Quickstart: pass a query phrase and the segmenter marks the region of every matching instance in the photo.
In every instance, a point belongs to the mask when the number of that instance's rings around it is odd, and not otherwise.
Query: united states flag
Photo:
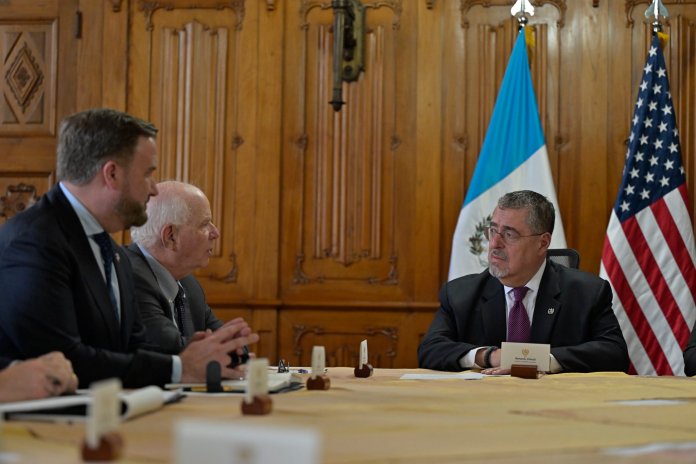
[[[650,47],[637,98],[621,185],[608,225],[602,256],[600,275],[611,283],[614,293],[614,309],[628,345],[633,373],[652,375],[683,375],[683,352],[696,316],[695,296],[696,278],[693,228],[688,207],[685,173],[681,160],[679,139],[664,57],[659,40],[656,34]]]

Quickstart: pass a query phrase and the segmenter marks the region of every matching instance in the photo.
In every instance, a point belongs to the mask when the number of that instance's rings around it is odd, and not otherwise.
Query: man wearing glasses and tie
[[[482,273],[469,275],[447,282],[440,292],[440,307],[418,350],[419,364],[422,368],[451,371],[480,367],[487,374],[504,374],[510,371],[500,369],[501,355],[500,346],[503,341],[549,344],[551,348],[550,372],[626,371],[629,366],[627,347],[617,320],[612,310],[612,290],[606,281],[588,273],[560,265],[547,259],[546,253],[551,241],[555,217],[554,206],[544,196],[532,191],[519,191],[506,194],[499,199],[486,234],[489,244],[488,256],[489,268]]]

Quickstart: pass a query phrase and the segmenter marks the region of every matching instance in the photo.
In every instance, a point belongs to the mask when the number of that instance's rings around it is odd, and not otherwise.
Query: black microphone
[[[230,368],[234,368],[238,366],[246,363],[249,359],[249,351],[246,345],[242,348],[244,352],[240,355],[235,351],[230,353],[231,358],[231,362],[228,367]]]

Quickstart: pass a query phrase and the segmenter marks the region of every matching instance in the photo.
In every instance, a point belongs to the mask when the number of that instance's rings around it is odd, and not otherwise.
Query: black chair
[[[579,254],[575,249],[567,248],[561,249],[547,249],[547,257],[554,262],[571,268],[578,269],[579,267],[580,258]]]

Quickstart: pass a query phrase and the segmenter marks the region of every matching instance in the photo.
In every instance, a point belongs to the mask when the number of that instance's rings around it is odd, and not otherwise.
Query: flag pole
[[[519,26],[518,25],[518,30],[522,30],[527,24],[530,16],[534,16],[534,7],[529,0],[517,0],[511,9],[511,15],[517,18]]]
[[[669,17],[669,13],[661,0],[653,0],[652,2],[646,10],[644,14],[645,17],[650,20],[652,17],[652,35],[655,36],[663,30],[661,19],[665,20]]]

